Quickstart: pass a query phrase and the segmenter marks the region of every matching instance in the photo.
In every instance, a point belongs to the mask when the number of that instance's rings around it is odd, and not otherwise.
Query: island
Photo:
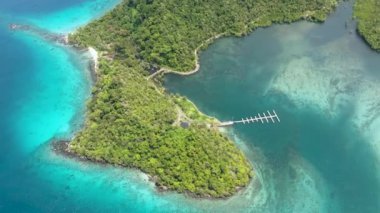
[[[125,0],[101,18],[69,35],[69,43],[79,48],[94,48],[99,56],[96,72],[96,80],[92,93],[92,97],[87,106],[87,113],[84,128],[78,132],[64,150],[70,154],[93,161],[128,167],[136,168],[149,175],[151,180],[162,190],[172,190],[195,197],[210,198],[222,198],[231,196],[248,185],[255,176],[254,168],[232,140],[218,130],[218,121],[201,113],[192,102],[183,97],[167,93],[162,85],[162,70],[185,74],[189,72],[194,73],[199,69],[197,54],[213,40],[222,36],[243,36],[260,27],[265,27],[275,23],[289,23],[299,20],[324,21],[337,5],[337,0],[295,0],[291,1],[277,0],[270,1],[262,0],[203,0],[199,1],[189,0]]]

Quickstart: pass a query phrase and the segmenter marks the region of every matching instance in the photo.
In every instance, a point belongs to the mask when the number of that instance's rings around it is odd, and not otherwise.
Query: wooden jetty
[[[242,118],[241,120],[233,121],[229,121],[223,122],[219,124],[219,127],[231,126],[235,124],[249,124],[257,122],[261,122],[262,124],[267,123],[274,123],[278,122],[279,123],[281,122],[280,119],[275,110],[272,110],[272,112],[268,111],[261,114],[264,114],[262,115],[259,113],[255,116],[254,117],[250,116],[251,117]]]

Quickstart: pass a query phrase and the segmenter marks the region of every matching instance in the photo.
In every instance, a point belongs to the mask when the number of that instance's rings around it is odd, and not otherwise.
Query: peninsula
[[[147,77],[159,70],[184,73],[190,70],[198,70],[197,53],[199,47],[203,48],[207,46],[201,44],[211,42],[210,38],[223,36],[239,36],[244,35],[259,27],[269,26],[273,23],[288,23],[299,20],[323,21],[336,6],[337,0],[286,1],[280,0],[269,1],[263,0],[204,0],[200,1],[188,0],[126,0],[103,17],[78,30],[69,36],[69,43],[81,48],[93,47],[99,54],[97,78],[88,107],[87,117],[84,129],[75,136],[66,149],[71,153],[95,161],[136,168],[148,174],[158,187],[164,190],[173,190],[189,194],[196,197],[206,197],[219,198],[231,196],[240,189],[248,185],[254,174],[250,163],[232,141],[212,126],[218,121],[200,113],[194,105],[185,98],[166,93],[158,74],[153,78]]]

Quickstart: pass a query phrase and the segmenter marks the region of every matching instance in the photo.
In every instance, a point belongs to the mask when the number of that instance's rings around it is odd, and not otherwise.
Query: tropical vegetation
[[[160,78],[146,78],[151,73],[164,67],[183,72],[194,68],[195,64],[194,50],[203,42],[209,38],[222,33],[226,35],[243,35],[259,27],[268,26],[273,23],[287,23],[302,19],[323,21],[336,5],[336,0],[276,0],[270,1],[260,0],[125,0],[113,10],[101,18],[80,29],[69,37],[70,42],[79,47],[93,47],[100,53],[100,60],[96,83],[92,93],[92,98],[89,102],[85,128],[79,132],[70,144],[70,150],[74,153],[92,160],[130,167],[137,168],[149,174],[159,187],[203,197],[224,197],[229,196],[248,184],[253,175],[252,167],[243,154],[234,143],[214,127],[217,121],[199,112],[195,106],[184,97],[167,94],[161,84]]]
[[[380,51],[380,0],[356,0],[354,14],[358,21],[358,32],[360,33],[373,49]]]

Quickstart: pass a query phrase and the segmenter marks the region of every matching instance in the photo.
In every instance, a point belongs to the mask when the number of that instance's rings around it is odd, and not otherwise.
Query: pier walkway
[[[272,112],[268,111],[261,114],[263,114],[262,116],[259,112],[256,116],[252,117],[242,118],[241,120],[233,121],[229,121],[223,122],[218,126],[221,127],[230,126],[236,124],[248,124],[258,122],[264,123],[268,123],[273,122],[271,123],[281,122],[279,117],[275,111],[274,109]]]

